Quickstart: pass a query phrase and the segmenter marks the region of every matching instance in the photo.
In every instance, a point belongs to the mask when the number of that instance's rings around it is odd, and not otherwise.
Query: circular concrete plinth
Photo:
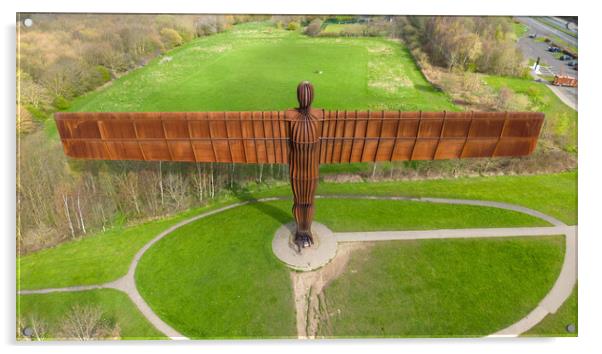
[[[314,222],[311,229],[314,240],[314,244],[310,247],[304,248],[299,253],[296,246],[293,241],[295,229],[295,223],[290,223],[282,226],[276,232],[272,244],[272,249],[277,258],[294,270],[309,271],[314,270],[323,266],[332,260],[336,256],[337,243],[331,230],[322,224]]]

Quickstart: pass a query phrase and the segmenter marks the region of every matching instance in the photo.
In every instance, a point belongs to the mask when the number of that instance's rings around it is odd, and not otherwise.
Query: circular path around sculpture
[[[334,196],[317,196],[317,198],[340,199],[404,200],[422,202],[481,206],[497,208],[519,212],[544,220],[554,226],[544,227],[484,228],[411,231],[348,232],[332,234],[337,243],[347,242],[424,239],[435,238],[471,238],[517,236],[533,236],[561,234],[565,235],[565,251],[563,264],[559,275],[550,291],[529,314],[512,325],[489,336],[517,336],[533,327],[543,319],[547,314],[555,312],[569,296],[576,282],[576,247],[577,243],[576,226],[568,226],[562,222],[550,216],[529,208],[506,203],[486,201],[433,198],[421,198],[357,196]],[[80,291],[104,288],[112,288],[125,292],[151,324],[171,339],[188,339],[161,319],[150,307],[138,291],[134,275],[141,258],[153,245],[166,236],[183,226],[204,218],[235,208],[252,203],[262,203],[279,200],[284,200],[289,198],[274,197],[236,203],[204,213],[180,222],[172,226],[159,234],[142,247],[136,254],[130,265],[127,274],[116,281],[95,285],[60,288],[51,288],[35,290],[21,290],[18,294],[41,294],[64,291]]]

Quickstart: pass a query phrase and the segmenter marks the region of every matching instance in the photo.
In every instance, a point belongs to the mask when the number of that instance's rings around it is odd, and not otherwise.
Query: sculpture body
[[[297,94],[300,107],[292,114],[297,116],[291,121],[290,128],[289,172],[294,201],[292,210],[297,226],[295,234],[295,242],[299,249],[310,246],[314,242],[311,233],[311,228],[314,212],[314,199],[319,177],[319,148],[320,142],[317,130],[317,118],[311,114],[311,104],[313,97],[313,87],[308,83],[304,85],[299,85]]]
[[[323,163],[340,163],[528,156],[535,150],[544,119],[544,114],[533,112],[466,112],[334,111],[312,109],[313,87],[306,81],[297,87],[298,108],[284,111],[240,112],[102,112],[56,113],[55,118],[65,154],[70,157],[84,159],[200,162],[262,164],[288,164],[294,201],[292,212],[297,224],[294,240],[299,249],[310,246],[313,242],[311,228],[314,212],[314,198],[319,178],[319,165]]]

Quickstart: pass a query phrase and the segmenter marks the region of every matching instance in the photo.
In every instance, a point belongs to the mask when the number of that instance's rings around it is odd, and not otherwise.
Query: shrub
[[[105,83],[111,80],[112,75],[111,74],[110,70],[105,67],[101,65],[99,65],[95,68],[100,77],[104,84]]]
[[[289,23],[287,27],[287,30],[291,31],[295,31],[299,29],[300,27],[300,26],[299,22],[293,21]]]
[[[33,105],[26,105],[27,110],[35,120],[42,121],[46,120],[48,117],[48,113],[43,110],[40,108]]]
[[[172,48],[180,45],[184,42],[181,36],[176,30],[169,28],[163,28],[160,32],[162,42],[163,42],[166,48]]]
[[[310,36],[316,36],[320,33],[321,29],[322,22],[319,18],[314,18],[309,24],[306,28],[305,33]]]
[[[52,104],[57,110],[65,110],[69,108],[70,106],[70,101],[64,97],[59,95],[60,96],[56,96],[53,101]]]

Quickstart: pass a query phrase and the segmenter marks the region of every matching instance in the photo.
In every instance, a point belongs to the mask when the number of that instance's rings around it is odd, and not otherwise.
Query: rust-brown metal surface
[[[83,159],[202,162],[243,163],[257,164],[262,163],[288,164],[294,198],[293,214],[297,222],[296,242],[301,248],[313,244],[310,228],[314,212],[314,199],[320,163],[336,163],[500,157],[526,156],[534,152],[544,119],[543,113],[523,112],[415,112],[387,111],[331,111],[312,108],[313,87],[305,81],[297,89],[299,108],[282,111],[244,112],[116,113],[56,113],[55,118],[66,156]]]
[[[66,155],[82,159],[247,163],[287,163],[292,127],[298,116],[296,110],[274,112],[93,113],[57,113],[55,118]],[[543,113],[523,112],[446,112],[330,111],[311,109],[319,142],[320,163],[366,162],[377,161],[430,160],[481,157],[525,156],[531,154],[535,148],[544,117]]]

